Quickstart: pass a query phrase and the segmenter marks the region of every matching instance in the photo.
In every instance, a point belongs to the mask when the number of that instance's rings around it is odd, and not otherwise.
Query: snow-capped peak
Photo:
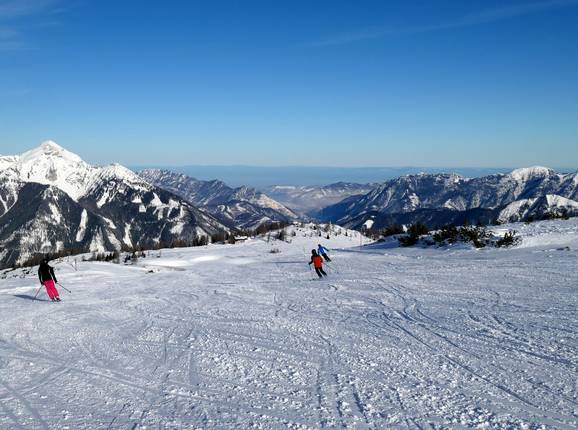
[[[148,183],[135,173],[129,169],[117,163],[114,163],[109,165],[96,168],[93,169],[93,183],[92,187],[97,186],[101,183],[106,181],[113,180],[122,181],[140,189],[145,189],[149,187]]]
[[[80,197],[84,189],[84,185],[90,177],[92,168],[77,155],[66,150],[54,142],[49,140],[44,142],[39,146],[15,158],[15,162],[9,167],[14,171],[23,182],[32,182],[55,186],[65,192],[71,197],[76,200]]]
[[[53,141],[48,140],[43,142],[37,147],[18,156],[8,156],[0,157],[0,170],[5,170],[10,172],[22,182],[32,182],[54,186],[65,192],[73,199],[77,201],[88,192],[98,187],[100,183],[113,179],[123,181],[132,185],[139,185],[142,189],[146,184],[133,172],[118,164],[100,167],[94,167],[85,162],[77,155],[65,149]]]
[[[42,142],[40,146],[24,153],[19,158],[20,163],[38,162],[44,159],[60,159],[68,162],[77,163],[83,163],[82,159],[77,155],[64,149],[53,141],[49,140]]]
[[[0,156],[0,171],[7,169],[17,162],[19,157],[17,156]]]
[[[518,181],[526,181],[530,179],[537,178],[542,178],[547,177],[555,173],[552,169],[546,167],[538,166],[532,166],[534,167],[521,168],[513,170],[509,175],[514,179]]]

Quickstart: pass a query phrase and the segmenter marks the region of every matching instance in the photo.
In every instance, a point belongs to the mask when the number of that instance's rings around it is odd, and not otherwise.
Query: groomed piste
[[[578,427],[578,219],[509,226],[521,233],[521,245],[508,249],[458,247],[397,248],[387,244],[363,242],[350,232],[326,239],[305,228],[295,229],[296,236],[288,235],[290,243],[262,238],[243,243],[151,252],[133,265],[92,262],[54,262],[59,282],[73,292],[60,291],[63,303],[50,303],[43,291],[33,300],[39,282],[34,271],[21,270],[0,272],[0,429],[136,429],[287,428],[412,429],[479,428],[574,429]],[[308,266],[311,251],[320,242],[330,250],[332,262],[324,267],[329,276],[320,281]]]

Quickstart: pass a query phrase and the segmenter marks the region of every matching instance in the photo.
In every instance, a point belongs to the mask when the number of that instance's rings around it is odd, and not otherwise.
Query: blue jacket
[[[318,248],[318,253],[322,255],[323,254],[325,254],[329,252],[327,248],[326,248],[321,245],[319,245]]]

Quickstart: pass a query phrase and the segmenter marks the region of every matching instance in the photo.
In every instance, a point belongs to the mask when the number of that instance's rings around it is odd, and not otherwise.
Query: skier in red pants
[[[40,264],[38,271],[39,281],[40,279],[41,284],[45,286],[48,295],[52,302],[60,302],[61,300],[58,292],[55,286],[55,284],[57,281],[56,277],[54,273],[54,269],[48,263],[49,259],[44,258]]]

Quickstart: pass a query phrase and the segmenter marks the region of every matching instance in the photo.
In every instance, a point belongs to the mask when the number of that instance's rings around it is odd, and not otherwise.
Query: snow
[[[118,250],[122,249],[122,245],[121,243],[112,232],[108,231],[107,232],[107,238],[110,243],[114,248],[114,249]]]
[[[171,233],[176,234],[181,234],[185,226],[183,222],[178,222],[170,229]]]
[[[518,200],[511,203],[501,210],[497,220],[502,222],[513,221],[517,221],[524,218],[527,214],[531,212],[534,206],[542,200],[544,200],[548,210],[551,212],[556,212],[556,210],[565,210],[571,212],[578,212],[578,202],[566,198],[558,195],[548,194],[542,197]],[[543,213],[545,209],[544,207],[539,213]]]
[[[522,168],[513,170],[509,175],[514,179],[521,182],[523,181],[527,181],[532,178],[541,177],[545,177],[554,174],[553,170],[549,168],[540,166],[534,166],[532,167]]]
[[[149,206],[154,207],[163,207],[164,205],[156,193],[153,193],[153,198],[149,204]]]
[[[533,252],[546,252],[557,251],[568,247],[577,248],[576,241],[578,226],[578,218],[574,218],[569,220],[556,222],[550,221],[545,221],[528,224],[526,223],[516,223],[508,224],[491,228],[491,231],[502,236],[507,231],[512,230],[516,231],[523,240],[517,248],[531,248]]]
[[[14,161],[10,166],[6,166],[16,171],[20,179],[25,182],[33,182],[55,186],[62,190],[76,200],[83,194],[84,190],[83,184],[87,181],[91,173],[91,167],[83,161],[79,156],[68,151],[51,141],[45,141],[38,147],[24,153],[18,157],[14,157]]]
[[[80,261],[76,272],[71,260],[56,264],[56,275],[72,294],[62,291],[63,303],[49,304],[43,291],[38,302],[32,301],[38,282],[34,271],[4,272],[0,292],[0,428],[84,429],[169,428],[284,428],[307,429],[330,428],[404,428],[575,429],[578,425],[578,331],[577,296],[578,220],[500,226],[495,229],[517,229],[523,236],[522,246],[512,249],[449,249],[387,248],[380,243],[358,248],[359,237],[342,235],[326,240],[317,236],[315,231],[295,227],[291,242],[252,240],[236,245],[213,245],[198,248],[152,251],[134,266]],[[326,280],[317,281],[307,266],[309,251],[320,242],[333,250]]]
[[[536,201],[536,197],[531,199],[523,199],[515,201],[506,206],[500,213],[498,219],[501,220],[506,220],[512,217],[524,212],[527,208],[531,207]]]
[[[96,205],[99,209],[109,201],[111,200],[110,192],[106,191],[100,196],[101,197],[97,200]]]
[[[131,229],[132,227],[130,223],[125,223],[125,226],[123,238],[123,243],[129,247],[131,247],[133,246],[131,238]]]
[[[50,205],[48,205],[50,209],[53,221],[57,224],[59,224],[60,223],[62,219],[62,215],[60,213],[59,208],[55,205],[51,203],[48,204]]]
[[[253,199],[249,199],[249,201],[254,203],[259,206],[262,207],[270,208],[279,212],[291,218],[297,218],[296,214],[283,205],[264,194],[259,193],[257,198]]]
[[[413,193],[408,196],[409,203],[410,201],[409,207],[413,208],[417,208],[419,206],[420,202],[420,200],[418,196],[414,193]]]
[[[549,194],[545,196],[548,204],[549,206],[560,207],[567,207],[578,208],[578,202],[571,200],[561,196]]]
[[[10,171],[20,180],[24,182],[32,182],[55,186],[69,195],[76,202],[92,190],[99,187],[102,183],[110,180],[119,181],[130,185],[135,188],[143,190],[152,188],[132,171],[118,164],[112,164],[107,166],[97,167],[92,166],[85,162],[77,155],[68,151],[52,141],[45,141],[39,146],[18,156],[0,156],[0,172]],[[100,207],[109,201],[111,196],[104,194],[96,205]]]
[[[116,226],[113,221],[106,217],[102,216],[100,216],[101,219],[107,223],[108,227],[112,229],[116,229]]]
[[[85,208],[84,208],[81,214],[81,218],[78,229],[77,233],[76,238],[75,238],[77,242],[81,242],[83,240],[86,233],[86,229],[88,220],[88,214]]]
[[[93,238],[89,246],[89,250],[92,252],[104,252],[105,250],[103,235],[103,233],[101,229],[99,229],[97,233]]]
[[[0,156],[0,171],[4,170],[8,168],[18,161],[18,157],[16,156]]]

